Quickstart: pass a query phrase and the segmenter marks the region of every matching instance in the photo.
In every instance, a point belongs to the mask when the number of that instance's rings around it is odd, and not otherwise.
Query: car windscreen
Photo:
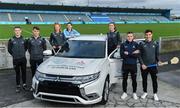
[[[66,44],[64,49],[66,49],[62,52],[57,54],[56,56],[64,57],[77,58],[104,58],[105,56],[105,48],[106,50],[105,46],[106,48],[105,44],[106,45],[105,41],[92,41],[76,40],[69,40]]]

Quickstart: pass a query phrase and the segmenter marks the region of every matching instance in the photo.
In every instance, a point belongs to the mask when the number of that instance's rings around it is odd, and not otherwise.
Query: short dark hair
[[[35,26],[34,25],[33,30],[39,30],[41,29],[37,26]]]
[[[68,21],[67,26],[68,24],[73,25],[71,24],[73,23],[69,22]]]
[[[130,31],[131,32],[127,32],[127,34],[134,34],[134,33]]]
[[[56,24],[60,24],[57,22],[55,22],[54,25]]]
[[[149,32],[153,33],[153,31],[149,29],[148,29],[146,30],[145,30],[144,34],[145,32],[145,34]]]
[[[14,29],[18,28],[21,29],[21,27],[19,26],[15,26]]]

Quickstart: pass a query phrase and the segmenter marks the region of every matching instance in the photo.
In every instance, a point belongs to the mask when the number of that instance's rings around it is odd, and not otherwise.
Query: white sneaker
[[[133,93],[133,97],[136,101],[138,98],[138,97],[136,93]]]
[[[157,95],[158,94],[154,94],[154,99],[155,101],[159,101],[159,99]]]
[[[143,99],[145,99],[146,98],[148,94],[146,92],[140,97]]]
[[[127,93],[124,92],[121,97],[122,100],[123,98],[123,100],[128,96]]]

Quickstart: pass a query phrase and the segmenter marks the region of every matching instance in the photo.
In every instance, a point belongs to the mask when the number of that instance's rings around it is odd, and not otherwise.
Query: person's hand
[[[63,46],[58,46],[59,49],[63,48],[61,47]]]
[[[53,49],[57,48],[55,47],[57,46],[53,46]]]
[[[124,51],[124,54],[126,55],[130,54],[126,51]]]
[[[159,66],[162,66],[163,64],[160,60],[158,63]]]
[[[120,45],[117,45],[117,48],[120,48]]]
[[[139,50],[135,50],[133,53],[133,54],[137,54],[141,52]]]
[[[143,70],[147,69],[147,66],[143,64],[142,66],[141,64],[141,66]]]

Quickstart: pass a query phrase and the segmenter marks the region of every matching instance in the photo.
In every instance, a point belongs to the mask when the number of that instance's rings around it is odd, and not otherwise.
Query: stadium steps
[[[10,13],[8,13],[8,17],[9,21],[12,21],[12,18]]]
[[[39,13],[38,16],[41,22],[43,22],[43,19],[41,15]]]
[[[93,22],[93,21],[89,15],[86,15],[86,17],[91,21],[89,22]]]
[[[65,19],[69,22],[70,20],[66,17],[68,16],[64,15]]]

